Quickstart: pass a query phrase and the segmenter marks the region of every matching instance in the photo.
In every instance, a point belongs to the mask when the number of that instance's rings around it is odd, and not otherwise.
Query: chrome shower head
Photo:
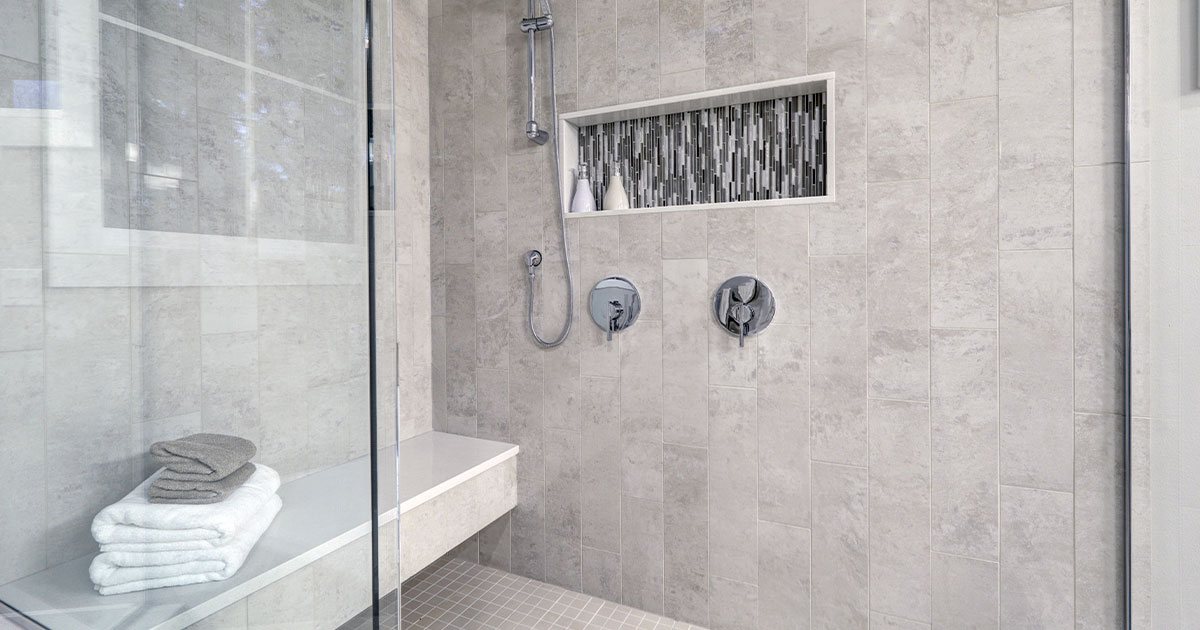
[[[539,145],[544,145],[549,139],[549,133],[540,129],[538,123],[532,120],[527,123],[526,134],[528,139]]]

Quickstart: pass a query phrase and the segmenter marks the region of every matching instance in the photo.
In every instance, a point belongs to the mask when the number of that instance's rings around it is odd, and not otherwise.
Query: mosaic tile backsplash
[[[610,174],[620,168],[632,208],[638,208],[821,196],[826,191],[826,102],[824,92],[587,126],[579,128],[579,161],[589,165],[596,202],[601,203]]]

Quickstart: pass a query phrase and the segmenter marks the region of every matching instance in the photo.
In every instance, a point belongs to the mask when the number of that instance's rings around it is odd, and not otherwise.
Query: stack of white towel
[[[228,579],[240,569],[250,551],[270,525],[283,504],[276,493],[280,485],[279,473],[258,463],[254,473],[222,502],[201,505],[150,503],[149,488],[163,471],[158,471],[120,501],[102,510],[94,519],[91,531],[102,552],[91,563],[89,574],[98,592],[107,595]]]

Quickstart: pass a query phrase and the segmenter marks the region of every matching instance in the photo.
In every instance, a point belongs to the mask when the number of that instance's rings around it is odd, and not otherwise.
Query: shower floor
[[[402,588],[404,630],[703,630],[699,627],[501,571],[458,559],[443,559],[407,581]],[[383,601],[388,606],[381,620],[382,630],[397,630],[397,620],[394,614],[395,591]],[[344,624],[340,630],[371,630],[371,621],[369,615]]]

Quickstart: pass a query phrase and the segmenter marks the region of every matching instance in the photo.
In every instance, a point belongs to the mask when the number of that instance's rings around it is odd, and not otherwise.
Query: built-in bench
[[[231,606],[244,605],[247,598],[354,546],[369,548],[370,518],[370,458],[364,457],[285,483],[279,491],[284,507],[236,575],[224,581],[109,596],[97,595],[86,571],[94,556],[84,556],[0,587],[0,600],[54,630],[181,630]],[[412,575],[517,505],[516,445],[435,432],[430,432],[404,441],[380,453],[380,497],[398,497],[399,509],[393,506],[380,514],[380,524],[394,536],[396,519],[404,536],[398,574],[385,568],[380,570],[393,581]],[[348,559],[345,571],[325,571],[344,586],[347,574],[366,578],[367,589],[356,589],[355,597],[369,596],[369,566]],[[332,627],[362,608],[361,600],[342,603],[348,612],[315,610],[308,615],[326,620]],[[380,562],[396,562],[394,541],[384,541],[385,551]],[[314,582],[309,590],[322,588]]]

